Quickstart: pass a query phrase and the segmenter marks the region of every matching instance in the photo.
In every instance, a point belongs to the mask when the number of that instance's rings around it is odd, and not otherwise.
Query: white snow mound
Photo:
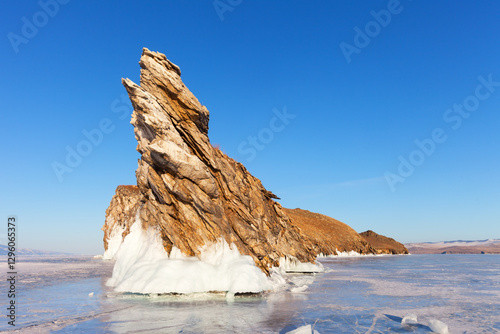
[[[306,326],[302,326],[294,330],[288,332],[285,334],[320,334],[318,331],[314,330],[313,329],[311,325],[304,325]]]
[[[417,315],[413,314],[408,314],[402,319],[401,323],[404,324],[413,325],[418,324],[418,322]]]
[[[288,256],[280,258],[279,263],[279,268],[284,271],[288,273],[314,273],[323,272],[325,267],[320,263],[302,263],[296,258],[292,256]]]
[[[341,258],[348,257],[360,257],[379,256],[384,256],[387,254],[361,254],[355,251],[347,251],[341,252],[336,249],[335,254],[325,254],[321,253],[316,257],[321,258],[338,258],[343,257]]]
[[[107,250],[106,250],[102,256],[102,259],[106,260],[110,260],[114,259],[116,254],[120,247],[122,243],[122,235],[125,230],[125,228],[121,226],[117,225],[113,229],[110,233],[107,240],[108,244]]]
[[[299,286],[291,288],[290,291],[293,293],[300,293],[305,291],[309,288],[308,287],[307,285],[301,285],[303,286]]]
[[[174,247],[169,257],[165,251],[158,231],[152,228],[145,230],[141,227],[140,218],[131,226],[130,233],[125,238],[115,255],[116,261],[112,276],[108,281],[107,285],[115,288],[115,291],[147,294],[152,293],[191,293],[213,291],[224,291],[232,293],[255,293],[270,290],[273,286],[266,276],[254,263],[253,259],[249,256],[240,254],[234,244],[228,245],[225,240],[203,247],[199,257],[188,257],[181,253],[179,249]]]
[[[449,333],[448,328],[448,326],[444,323],[440,321],[435,319],[431,319],[430,321],[429,319],[429,327],[434,333],[443,334],[447,334]]]

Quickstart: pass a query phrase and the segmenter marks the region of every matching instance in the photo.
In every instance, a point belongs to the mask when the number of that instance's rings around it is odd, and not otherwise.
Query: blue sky
[[[143,2],[45,0],[9,2],[0,13],[2,121],[0,216],[17,215],[19,222],[19,247],[90,254],[102,252],[102,228],[106,209],[118,184],[134,184],[138,155],[130,117],[132,109],[119,79],[126,77],[139,82],[141,47],[161,52],[180,67],[185,84],[210,111],[210,139],[232,157],[241,162],[268,188],[282,198],[282,206],[324,213],[349,224],[359,232],[370,229],[404,242],[500,238],[500,130],[500,20],[500,3],[493,1],[364,1],[147,1]],[[67,164],[68,151],[80,149],[86,155]],[[96,129],[103,135],[94,137],[95,143],[85,147],[86,135]],[[58,176],[53,167],[58,163],[72,169]],[[292,115],[284,121],[273,120],[284,113]],[[0,243],[5,243],[5,227],[0,233]]]

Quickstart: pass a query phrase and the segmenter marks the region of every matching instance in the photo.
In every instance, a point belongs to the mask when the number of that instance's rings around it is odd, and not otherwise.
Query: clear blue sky
[[[0,243],[5,243],[7,215],[16,214],[19,221],[19,246],[45,250],[102,253],[102,228],[106,209],[118,184],[134,184],[138,155],[130,119],[131,103],[119,99],[126,93],[119,80],[124,76],[139,82],[141,47],[162,52],[181,68],[183,81],[211,113],[209,137],[230,156],[241,162],[288,206],[324,213],[345,222],[360,232],[369,229],[405,242],[500,238],[500,85],[500,3],[496,1],[386,1],[267,1],[233,0],[209,1],[61,1],[57,8],[51,0],[33,1],[8,1],[0,13],[2,120],[0,215],[5,222],[0,233]],[[66,165],[67,148],[76,150],[79,144],[84,156],[59,180],[53,168],[54,162]],[[97,145],[85,146],[83,132],[98,129],[100,122],[109,122]],[[282,123],[275,120],[273,110],[284,111],[295,116]],[[415,139],[426,143],[427,154],[418,148]],[[400,167],[401,159],[417,166]],[[452,108],[465,103],[470,111]],[[257,137],[257,144],[251,144],[249,136]]]

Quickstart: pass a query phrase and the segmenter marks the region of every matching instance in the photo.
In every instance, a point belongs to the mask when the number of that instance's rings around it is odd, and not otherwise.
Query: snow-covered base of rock
[[[324,255],[326,254],[321,253],[316,257],[321,258],[329,258],[348,257],[356,257],[375,256],[384,256],[387,254],[361,254],[357,252],[353,251],[347,251],[341,252],[337,250],[336,249],[336,254],[330,254]]]
[[[314,273],[323,272],[324,270],[323,266],[319,263],[314,264],[312,263],[302,263],[297,259],[293,257],[283,257],[285,258],[280,258],[279,265],[280,270],[289,273]]]
[[[107,282],[108,286],[114,287],[115,291],[147,294],[180,293],[185,294],[203,292],[256,293],[265,291],[282,289],[286,282],[280,275],[284,272],[318,272],[323,270],[321,265],[304,264],[294,259],[286,258],[279,262],[284,266],[277,269],[273,268],[271,277],[267,277],[254,263],[253,259],[247,255],[241,255],[234,244],[228,245],[226,241],[221,239],[217,243],[203,247],[199,257],[189,257],[185,255],[178,249],[174,247],[169,256],[165,251],[158,231],[152,228],[144,229],[138,218],[114,255],[116,261],[112,276]]]

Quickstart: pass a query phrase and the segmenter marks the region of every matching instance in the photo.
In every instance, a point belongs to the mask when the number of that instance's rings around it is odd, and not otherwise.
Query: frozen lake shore
[[[451,333],[500,332],[500,255],[412,255],[407,256],[357,257],[327,258],[321,259],[326,272],[317,274],[287,274],[288,289],[254,296],[238,296],[229,299],[223,294],[200,293],[188,295],[167,295],[157,296],[117,293],[105,284],[111,275],[113,263],[84,257],[64,258],[24,258],[18,265],[20,281],[18,285],[18,315],[15,332],[89,332],[134,333],[138,332],[193,333],[285,333],[307,325],[320,333],[376,333],[399,332],[429,333],[434,319],[447,325]],[[402,319],[409,315],[416,315],[415,324],[402,324]],[[12,330],[5,319],[0,325],[0,330]]]

